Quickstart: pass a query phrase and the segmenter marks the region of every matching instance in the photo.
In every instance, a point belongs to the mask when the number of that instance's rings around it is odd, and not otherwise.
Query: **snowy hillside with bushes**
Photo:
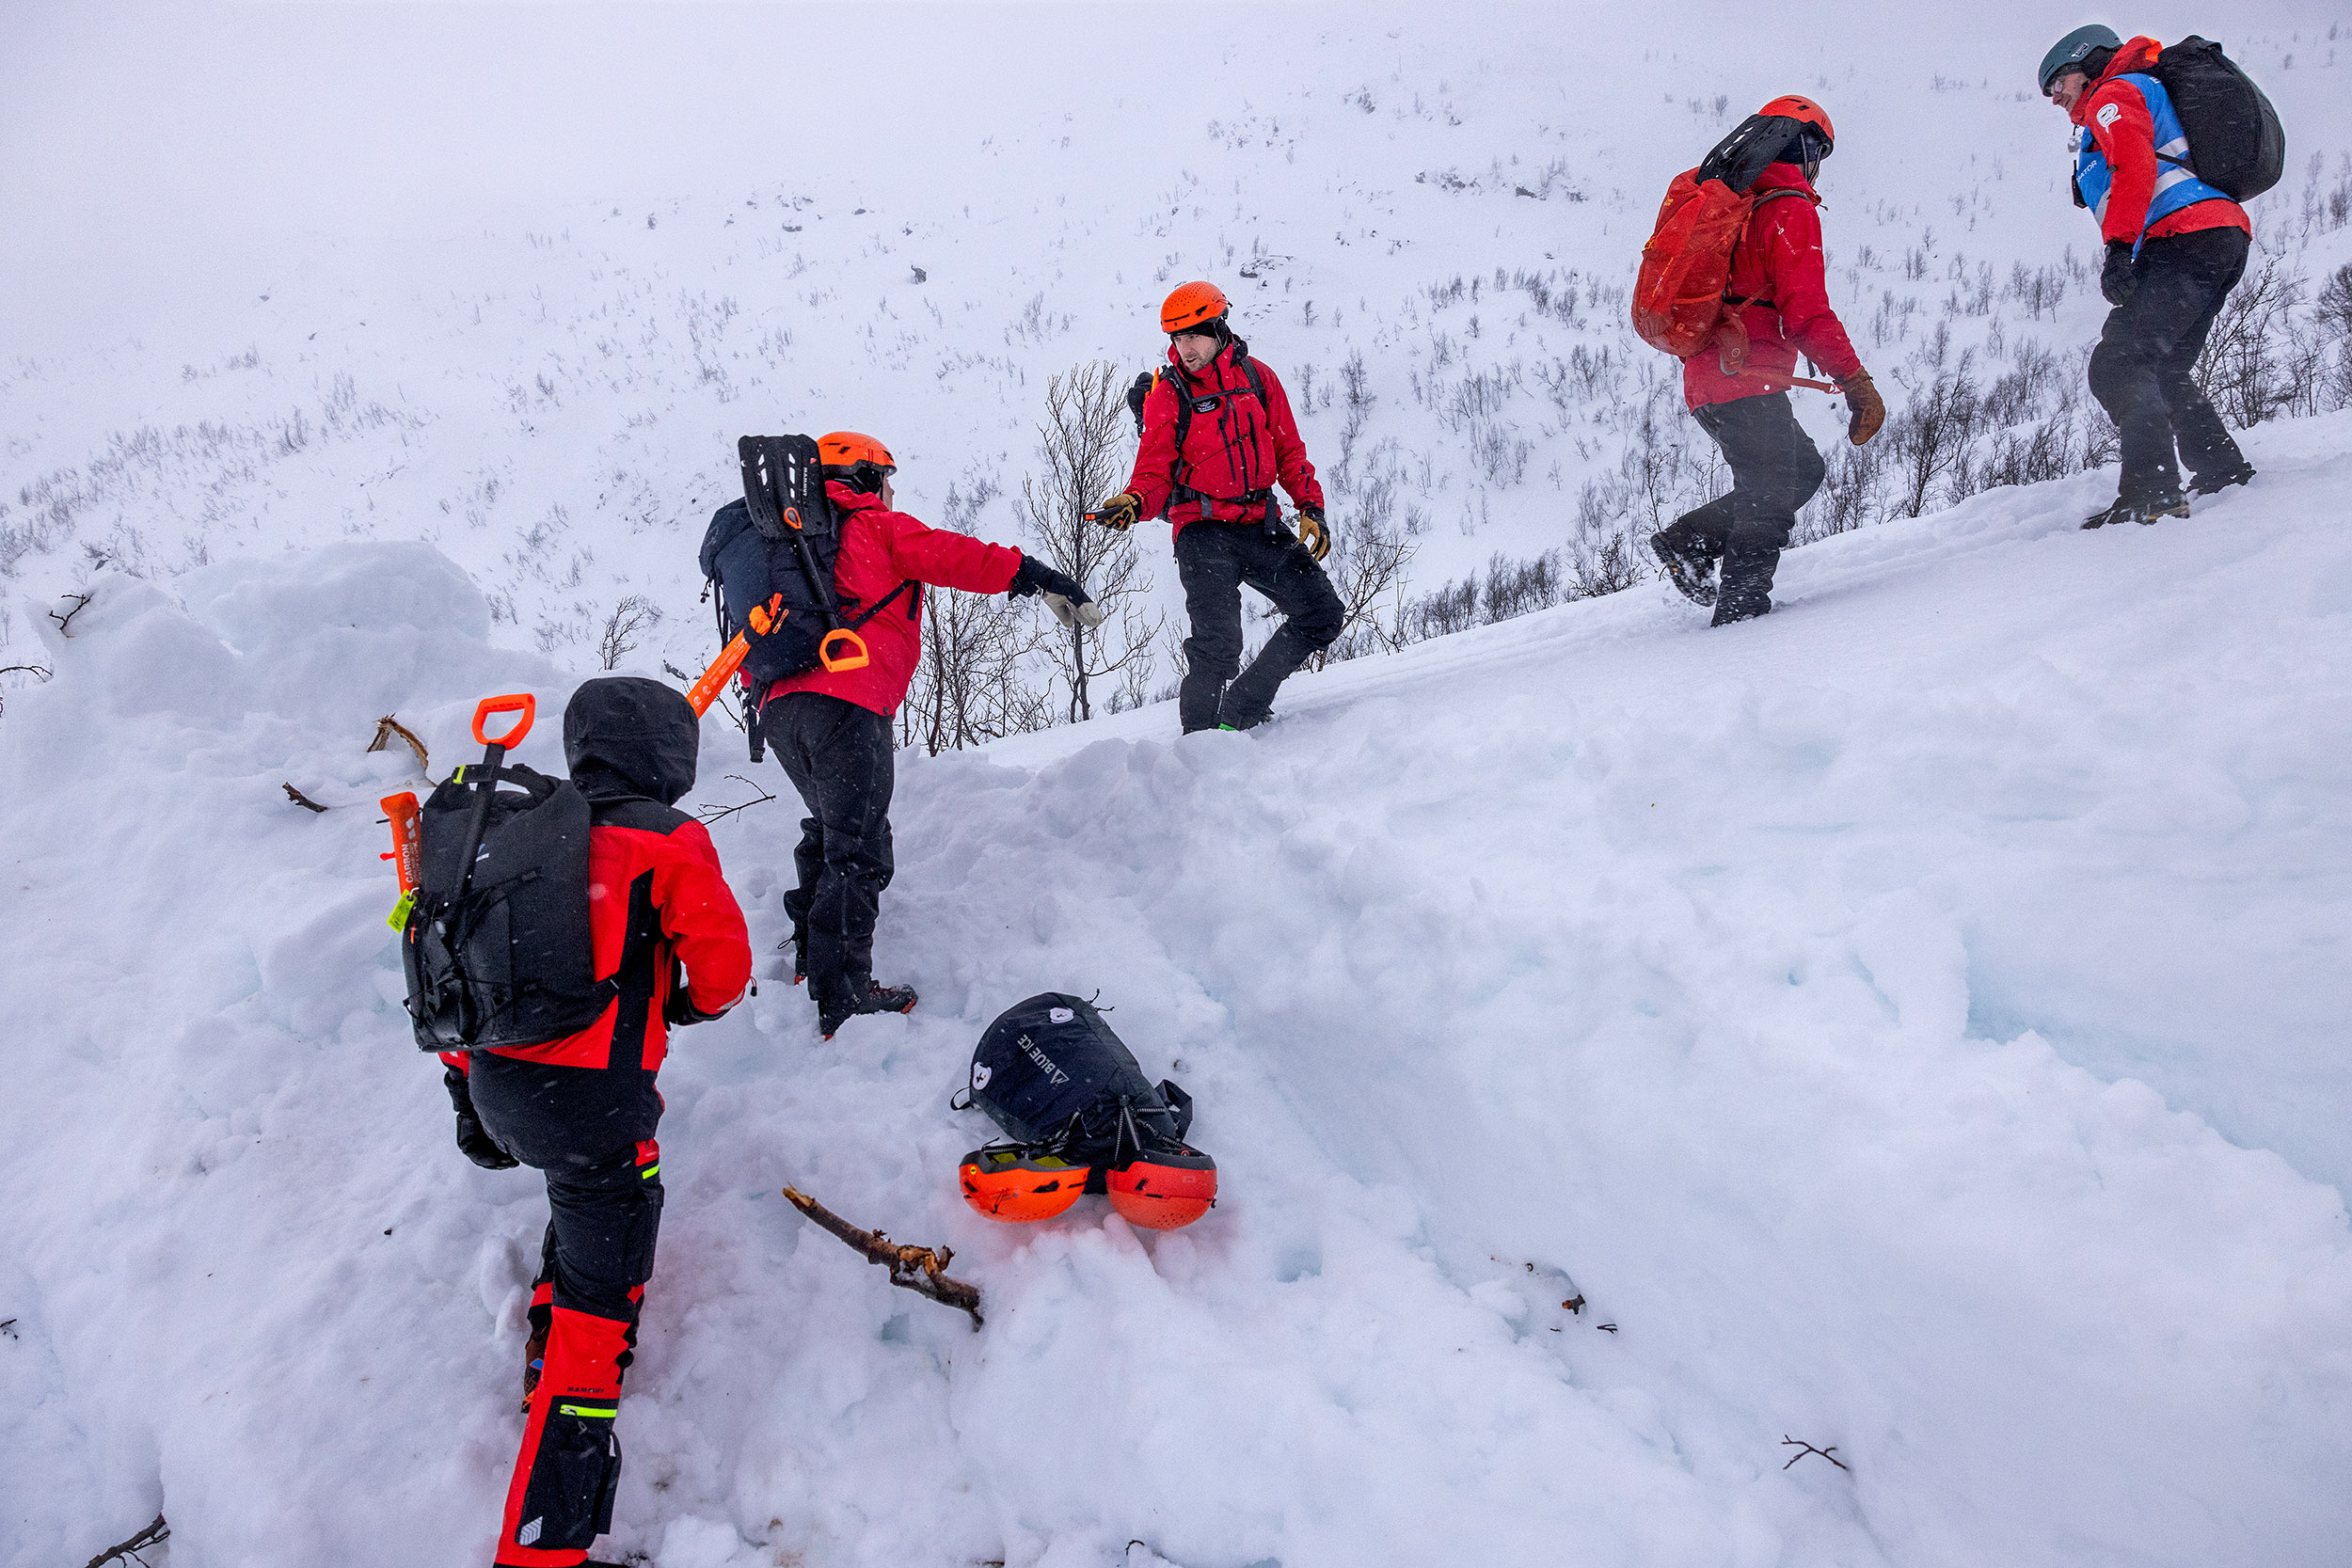
[[[151,1568],[486,1562],[506,1483],[544,1184],[468,1164],[404,1011],[377,800],[466,761],[477,699],[530,689],[543,716],[518,760],[560,771],[559,710],[589,674],[698,670],[714,650],[691,558],[743,432],[866,427],[899,451],[901,503],[930,520],[1030,546],[1049,388],[1085,364],[1149,365],[1168,283],[1211,276],[1296,394],[1352,571],[1389,562],[1344,660],[1294,679],[1265,729],[1176,738],[1165,612],[1180,609],[1165,531],[1138,530],[1137,673],[1077,724],[1042,650],[1019,652],[1008,737],[902,751],[878,967],[924,999],[821,1044],[778,945],[799,809],[716,709],[693,795],[751,920],[761,994],[679,1038],[661,1077],[667,1213],[618,1431],[628,1458],[606,1558],[661,1568],[928,1563],[1020,1568],[1335,1568],[1392,1563],[2325,1568],[2352,1557],[2352,1075],[2342,1006],[2352,897],[2352,643],[2338,587],[2352,578],[2352,30],[2316,6],[2131,19],[2163,37],[2218,32],[2279,103],[2296,156],[2209,372],[2261,478],[2159,528],[2076,529],[2113,491],[2110,439],[2079,381],[2099,318],[2091,224],[2066,200],[2063,120],[2030,93],[2032,60],[2075,17],[2010,4],[1930,19],[1704,6],[1565,24],[1556,13],[1127,8],[273,9],[28,12],[0,102],[19,159],[0,178],[25,309],[1,329],[0,708],[0,1003],[15,1032],[0,1151],[0,1568],[69,1566],[167,1518]],[[1835,467],[1761,622],[1711,633],[1627,547],[1721,482],[1662,361],[1624,329],[1624,293],[1663,182],[1768,95],[1818,92],[1841,133],[1823,178],[1833,293],[1897,420],[1857,454],[1830,399],[1803,405]],[[1188,1230],[1138,1232],[1093,1200],[1038,1227],[992,1226],[960,1201],[954,1164],[992,1129],[947,1103],[989,1020],[1042,989],[1099,995],[1148,1073],[1189,1088],[1223,1196]],[[787,1183],[899,1240],[952,1246],[986,1326],[898,1291],[790,1209]],[[428,752],[365,749],[393,713]]]

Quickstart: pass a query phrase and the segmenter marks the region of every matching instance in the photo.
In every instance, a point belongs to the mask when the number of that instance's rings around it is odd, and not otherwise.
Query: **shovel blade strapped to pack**
[[[1184,1141],[1192,1122],[1192,1098],[1171,1081],[1148,1082],[1134,1055],[1089,1002],[1061,993],[1040,993],[1005,1011],[990,1025],[975,1051],[967,1090],[971,1104],[986,1112],[1012,1142],[975,1150],[959,1163],[959,1181],[967,1203],[986,1217],[1013,1223],[1050,1218],[1068,1211],[1083,1193],[1101,1193],[1131,1224],[1168,1230],[1196,1221],[1216,1202],[1215,1160]]]

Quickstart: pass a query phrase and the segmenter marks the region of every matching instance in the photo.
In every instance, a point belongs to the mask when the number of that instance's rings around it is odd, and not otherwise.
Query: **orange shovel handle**
[[[478,705],[473,719],[472,735],[476,742],[486,746],[495,745],[510,750],[520,743],[532,727],[535,712],[535,697],[530,693],[516,693],[484,699]],[[518,713],[519,720],[507,734],[494,741],[485,733],[485,723],[490,717],[502,713]]]
[[[836,628],[826,633],[819,642],[820,663],[827,672],[836,673],[864,668],[871,664],[870,654],[865,641],[857,632],[845,628]],[[835,647],[842,642],[848,643],[853,652],[836,654]]]

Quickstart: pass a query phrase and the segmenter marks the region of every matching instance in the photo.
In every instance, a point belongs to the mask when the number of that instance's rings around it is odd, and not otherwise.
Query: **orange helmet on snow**
[[[1835,134],[1830,118],[1817,103],[1802,95],[1783,95],[1765,104],[1758,112],[1762,116],[1792,118],[1819,131],[1827,150],[1834,149]]]
[[[1177,1229],[1201,1217],[1216,1202],[1217,1181],[1214,1159],[1200,1151],[1181,1145],[1154,1149],[1106,1172],[1105,1190],[1112,1208],[1132,1224],[1158,1230]]]
[[[1010,1223],[1031,1222],[1055,1217],[1073,1206],[1089,1182],[1090,1167],[1023,1147],[984,1148],[968,1153],[960,1164],[959,1180],[965,1201],[977,1212],[992,1219]]]
[[[1168,296],[1161,309],[1162,330],[1171,335],[1201,326],[1224,317],[1230,309],[1227,297],[1214,285],[1205,281],[1193,281],[1181,285]]]

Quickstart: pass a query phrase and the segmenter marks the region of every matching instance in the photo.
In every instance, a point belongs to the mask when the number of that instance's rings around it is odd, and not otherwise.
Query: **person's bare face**
[[[1204,331],[1182,333],[1171,340],[1181,364],[1188,373],[1198,373],[1206,367],[1222,347],[1216,334]]]
[[[2088,74],[2078,70],[2070,70],[2060,73],[2051,86],[2047,94],[2051,101],[2070,115],[2089,87]]]
[[[882,481],[879,497],[882,507],[885,510],[895,510],[895,495],[890,476],[884,476]]]

